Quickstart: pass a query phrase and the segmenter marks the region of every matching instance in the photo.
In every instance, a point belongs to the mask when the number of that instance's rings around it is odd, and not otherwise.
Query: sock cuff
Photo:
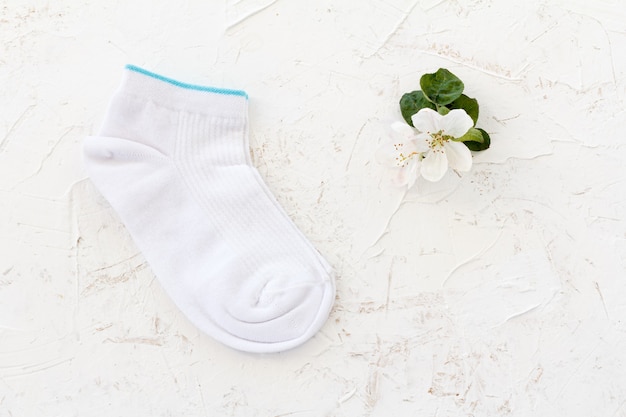
[[[187,83],[163,76],[133,65],[126,65],[123,78],[118,93],[138,97],[175,110],[184,110],[209,115],[214,117],[237,118],[246,117],[248,96],[245,91],[220,88]]]

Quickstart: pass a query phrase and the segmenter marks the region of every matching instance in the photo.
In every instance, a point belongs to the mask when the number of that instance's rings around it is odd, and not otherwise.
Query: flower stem
[[[446,106],[437,104],[435,102],[437,112],[442,115],[445,115],[449,113],[450,109],[449,110]]]

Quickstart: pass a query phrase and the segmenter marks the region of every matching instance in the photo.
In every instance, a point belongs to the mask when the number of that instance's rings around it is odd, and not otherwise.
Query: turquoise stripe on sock
[[[200,91],[210,92],[219,94],[240,96],[248,98],[247,92],[240,90],[235,90],[190,84],[182,82],[157,74],[136,66],[128,64],[125,68],[132,71],[157,79],[182,88]]]

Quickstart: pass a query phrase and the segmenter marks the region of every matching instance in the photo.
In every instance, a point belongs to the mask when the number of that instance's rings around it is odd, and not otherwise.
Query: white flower
[[[430,149],[422,143],[421,146],[417,139],[416,131],[406,123],[400,122],[394,122],[391,126],[391,134],[392,138],[383,144],[378,150],[376,154],[376,159],[378,163],[390,167],[394,184],[398,186],[408,185],[409,188],[413,186],[417,179],[421,163],[422,153]]]
[[[381,146],[377,151],[376,158],[378,162],[389,167],[394,171],[393,175],[396,185],[412,187],[420,174],[428,181],[439,181],[448,170],[448,166],[459,171],[469,171],[472,165],[472,158],[470,150],[462,143],[454,140],[464,135],[474,125],[471,117],[462,109],[451,110],[448,114],[442,115],[432,109],[426,108],[415,114],[411,118],[415,128],[401,122],[396,122],[391,125],[392,138]]]
[[[425,107],[411,117],[413,124],[420,133],[415,135],[416,147],[421,148],[426,148],[419,172],[428,181],[439,181],[448,170],[448,166],[459,171],[470,171],[472,164],[472,158],[470,150],[462,143],[454,140],[466,134],[473,125],[471,117],[462,109],[451,110],[448,114],[442,115],[431,109]]]

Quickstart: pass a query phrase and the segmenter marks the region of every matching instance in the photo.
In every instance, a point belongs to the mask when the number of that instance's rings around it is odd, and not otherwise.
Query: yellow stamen
[[[443,147],[446,142],[453,139],[453,137],[449,135],[445,135],[441,130],[435,133],[427,132],[431,136],[431,140],[427,140],[428,146],[432,149],[430,151],[443,153]]]
[[[406,155],[402,152],[403,144],[404,143],[399,143],[393,145],[395,149],[398,153],[398,157],[395,158],[396,162],[396,165],[400,167],[405,167],[407,163],[413,156],[418,155],[418,153],[416,152],[411,152],[410,154]]]

